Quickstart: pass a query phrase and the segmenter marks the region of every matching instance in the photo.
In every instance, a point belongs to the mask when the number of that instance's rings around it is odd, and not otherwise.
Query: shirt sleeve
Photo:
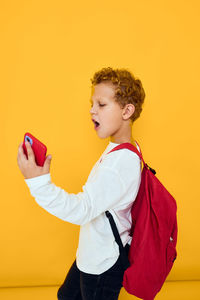
[[[83,225],[89,222],[107,210],[112,208],[119,203],[126,191],[125,186],[118,172],[108,167],[103,166],[99,168],[93,177],[82,187],[83,191],[77,194],[69,193],[52,183],[50,173],[32,178],[28,179],[24,179],[30,190],[31,195],[34,197],[36,202],[43,208],[51,214],[65,221],[79,225]]]

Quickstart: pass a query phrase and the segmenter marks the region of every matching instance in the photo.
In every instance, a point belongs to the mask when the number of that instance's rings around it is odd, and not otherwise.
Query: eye
[[[105,106],[105,104],[99,104],[100,108],[101,107]],[[94,104],[91,104],[91,108],[93,105]]]

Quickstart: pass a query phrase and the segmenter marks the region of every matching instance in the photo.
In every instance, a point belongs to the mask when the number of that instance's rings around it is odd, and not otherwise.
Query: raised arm
[[[125,192],[125,188],[119,174],[115,171],[107,167],[99,167],[96,173],[83,187],[83,192],[79,192],[78,194],[69,193],[52,183],[50,173],[25,180],[30,190],[31,195],[35,198],[36,202],[47,211],[53,215],[63,220],[74,224],[81,225],[88,223],[102,213],[119,203]]]

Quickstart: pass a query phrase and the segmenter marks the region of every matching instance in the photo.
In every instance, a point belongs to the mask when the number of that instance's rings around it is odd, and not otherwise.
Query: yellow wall
[[[61,284],[75,256],[78,241],[79,227],[58,219],[39,207],[30,194],[17,165],[17,156],[18,146],[27,130],[46,144],[48,148],[48,154],[52,154],[51,175],[54,183],[71,193],[77,193],[81,191],[93,165],[104,150],[109,140],[100,140],[94,130],[89,114],[90,79],[96,71],[103,67],[126,67],[141,79],[146,92],[145,104],[141,116],[133,126],[133,136],[140,144],[145,161],[157,171],[157,176],[176,199],[178,207],[178,222],[179,228],[177,249],[178,257],[167,280],[190,280],[200,279],[200,254],[199,227],[200,223],[199,160],[200,143],[199,138],[199,113],[200,109],[199,98],[199,45],[199,1],[186,1],[133,0],[117,1],[37,1],[11,1],[0,1],[0,57],[1,73],[0,84],[1,114],[0,118],[1,132],[1,199],[0,220],[1,236],[0,259],[0,286],[50,285]]]

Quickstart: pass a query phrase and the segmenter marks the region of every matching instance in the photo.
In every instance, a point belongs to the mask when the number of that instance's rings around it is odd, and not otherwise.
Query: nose
[[[90,110],[90,114],[92,114],[96,113],[96,109],[95,111],[94,106],[92,106]]]

